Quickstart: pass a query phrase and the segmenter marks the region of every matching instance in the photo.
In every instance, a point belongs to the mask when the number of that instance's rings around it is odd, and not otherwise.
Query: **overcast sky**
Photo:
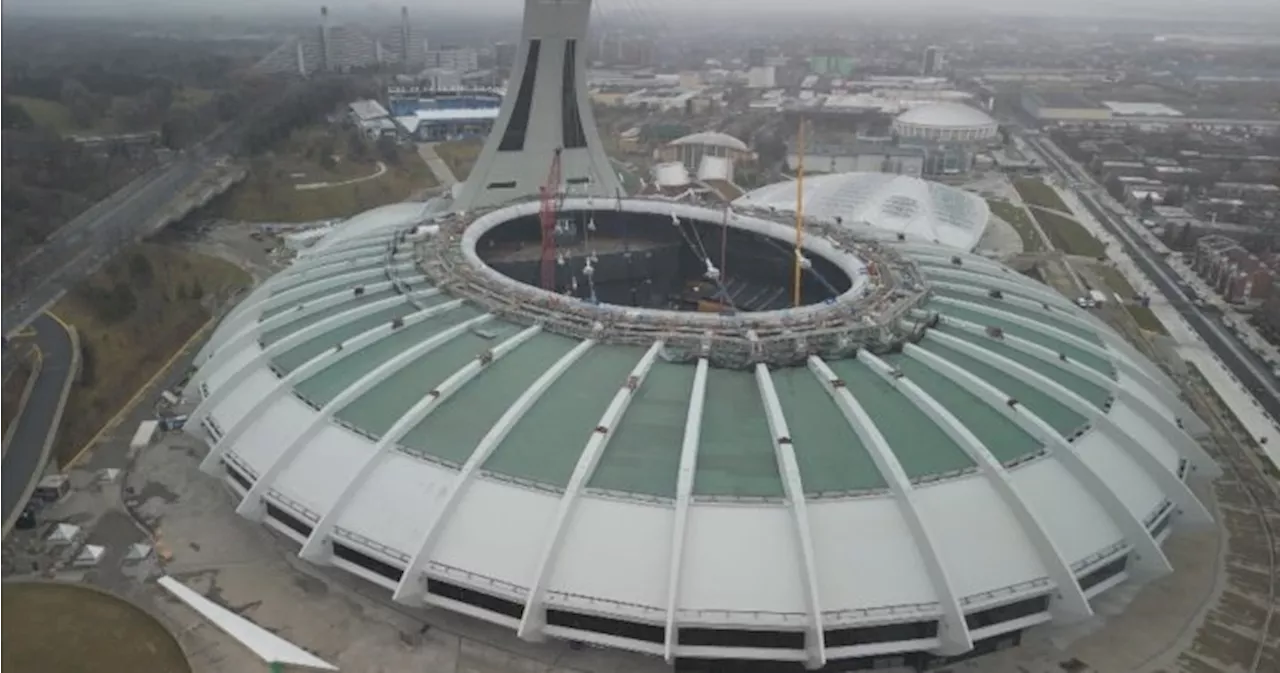
[[[1051,0],[853,0],[594,0],[604,12],[640,16],[653,13],[674,14],[694,9],[704,11],[721,9],[738,13],[793,11],[797,13],[902,14],[923,10],[922,19],[941,14],[968,12],[1026,15],[1093,15],[1100,17],[1111,15],[1140,16],[1148,11],[1153,18],[1166,19],[1175,16],[1214,16],[1221,19],[1247,20],[1249,14],[1280,14],[1280,0],[1071,0],[1067,2]],[[53,13],[128,14],[144,10],[159,14],[236,15],[304,13],[316,12],[321,4],[327,4],[333,14],[363,14],[371,10],[397,11],[399,6],[406,4],[415,15],[453,15],[491,12],[505,14],[519,12],[524,0],[427,0],[220,0],[213,2],[206,0],[3,0],[3,13]]]

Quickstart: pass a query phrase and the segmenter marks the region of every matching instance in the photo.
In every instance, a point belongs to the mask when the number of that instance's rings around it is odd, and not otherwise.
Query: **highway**
[[[1280,391],[1270,371],[1213,317],[1207,315],[1188,297],[1180,283],[1178,276],[1161,256],[1153,251],[1150,245],[1133,231],[1128,224],[1101,206],[1092,192],[1101,188],[1086,174],[1067,161],[1061,159],[1039,138],[1025,137],[1026,141],[1057,171],[1073,181],[1077,195],[1093,217],[1118,239],[1129,256],[1224,365],[1254,396],[1273,421],[1280,418]]]
[[[40,477],[46,458],[46,446],[51,446],[61,414],[62,397],[72,375],[73,348],[71,337],[62,324],[45,313],[41,313],[30,323],[36,333],[35,342],[42,355],[42,364],[26,404],[14,422],[13,434],[0,466],[0,503],[6,528],[10,525],[28,497],[32,482]]]
[[[64,227],[35,253],[19,264],[5,283],[5,305],[0,326],[6,335],[20,327],[69,287],[83,278],[117,250],[142,233],[147,223],[180,193],[197,181],[214,162],[209,159],[180,157],[161,169],[142,177]]]

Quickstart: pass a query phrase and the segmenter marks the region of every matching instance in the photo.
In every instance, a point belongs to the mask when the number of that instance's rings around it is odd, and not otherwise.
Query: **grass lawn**
[[[116,673],[126,671],[150,671],[168,673],[189,673],[191,668],[175,638],[161,623],[133,604],[95,589],[70,584],[5,583],[2,601],[4,612],[11,617],[3,621],[3,663],[5,671],[40,671],[44,673]]]
[[[77,455],[84,446],[211,316],[209,305],[219,298],[224,298],[250,283],[249,275],[229,262],[169,246],[142,244],[123,251],[87,281],[77,286],[55,305],[51,311],[78,329],[82,348],[82,373],[71,391],[54,455],[60,466]]]
[[[69,108],[60,102],[21,96],[10,96],[9,101],[22,107],[36,124],[49,127],[60,134],[71,133],[79,130],[72,117]]]
[[[477,159],[483,147],[483,139],[468,139],[440,143],[435,146],[436,152],[444,163],[449,167],[459,182],[465,181]]]
[[[1097,258],[1105,256],[1105,246],[1082,225],[1073,219],[1051,211],[1033,208],[1031,212],[1055,248],[1069,254]]]
[[[398,147],[399,165],[388,164],[388,170],[379,177],[356,183],[306,190],[295,189],[298,184],[343,181],[367,176],[377,172],[378,152],[370,147],[367,158],[349,160],[343,138],[328,137],[325,129],[307,129],[294,134],[281,150],[265,160],[255,160],[247,179],[216,200],[213,206],[222,217],[234,220],[299,222],[350,216],[377,206],[403,201],[415,193],[437,184],[436,179],[413,147]],[[321,165],[319,148],[330,149],[335,147],[341,159],[328,168]]]
[[[1044,243],[1031,218],[1025,209],[1007,201],[999,199],[987,199],[988,203],[992,213],[997,217],[1009,223],[1017,232],[1023,243],[1023,251],[1032,253],[1044,251]]]
[[[1116,269],[1108,265],[1098,264],[1095,268],[1099,276],[1102,277],[1112,292],[1120,295],[1124,300],[1124,304],[1126,308],[1140,327],[1145,330],[1162,334],[1168,334],[1167,330],[1151,309],[1134,303],[1134,297],[1138,294],[1127,279]]]
[[[1070,209],[1062,200],[1055,190],[1045,183],[1035,179],[1024,178],[1015,180],[1013,184],[1023,201],[1030,205],[1036,205],[1068,214],[1073,213]]]

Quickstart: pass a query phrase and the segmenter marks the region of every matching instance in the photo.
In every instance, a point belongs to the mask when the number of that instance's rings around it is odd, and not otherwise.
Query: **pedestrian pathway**
[[[417,148],[420,156],[434,175],[438,183],[446,189],[450,189],[459,182],[447,163],[442,160],[435,149],[435,143],[418,143]]]

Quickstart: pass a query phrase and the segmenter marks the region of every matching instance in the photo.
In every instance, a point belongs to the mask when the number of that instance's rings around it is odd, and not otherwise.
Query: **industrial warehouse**
[[[402,605],[440,607],[512,629],[526,641],[553,638],[648,654],[688,670],[923,670],[1017,645],[1025,629],[1075,623],[1093,615],[1091,599],[1125,582],[1145,582],[1174,570],[1160,547],[1171,527],[1211,523],[1185,479],[1218,471],[1192,435],[1204,429],[1163,373],[1099,320],[1066,297],[971,251],[987,222],[987,204],[960,191],[904,176],[823,175],[723,204],[624,196],[593,123],[579,43],[586,35],[589,0],[528,1],[513,85],[468,181],[447,197],[371,210],[338,226],[229,313],[198,357],[186,395],[201,400],[186,427],[210,445],[201,469],[226,481],[242,514],[293,540],[303,561],[340,568],[381,587]],[[940,142],[989,140],[995,129],[982,117],[940,119],[922,111],[900,119],[898,132]]]

